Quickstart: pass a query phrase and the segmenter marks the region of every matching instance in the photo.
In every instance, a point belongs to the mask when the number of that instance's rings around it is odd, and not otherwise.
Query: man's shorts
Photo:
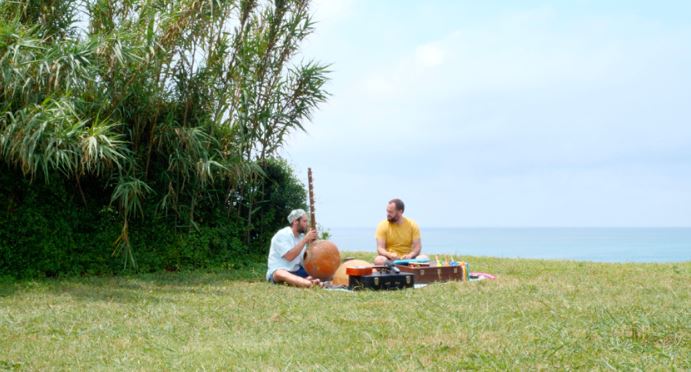
[[[293,271],[289,271],[290,274],[296,275],[300,277],[305,278],[309,275],[304,268],[305,267],[300,266],[299,267],[297,270]],[[275,284],[277,283],[273,280],[273,273],[272,273],[269,278],[268,281]]]

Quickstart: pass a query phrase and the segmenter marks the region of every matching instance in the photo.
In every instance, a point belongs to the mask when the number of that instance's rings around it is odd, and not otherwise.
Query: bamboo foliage
[[[194,227],[196,203],[209,200],[208,187],[225,188],[230,196],[245,192],[254,194],[235,196],[249,212],[260,197],[250,185],[261,175],[256,164],[277,154],[290,132],[304,129],[304,123],[327,96],[324,86],[328,70],[318,62],[294,62],[300,43],[314,30],[307,0],[128,0],[58,0],[42,1],[0,0],[0,157],[32,179],[39,178],[46,182],[94,177],[111,193],[111,204],[118,206],[124,225],[116,247],[132,259],[128,236],[128,221],[144,214],[145,203],[155,203],[160,211]],[[239,208],[237,203],[225,203],[228,208]]]

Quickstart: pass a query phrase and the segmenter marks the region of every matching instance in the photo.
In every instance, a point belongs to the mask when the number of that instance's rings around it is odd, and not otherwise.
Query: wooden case
[[[456,281],[464,281],[468,280],[467,266],[443,266],[411,267],[403,265],[397,265],[397,266],[401,272],[413,273],[415,276],[415,282],[421,284],[433,282]]]

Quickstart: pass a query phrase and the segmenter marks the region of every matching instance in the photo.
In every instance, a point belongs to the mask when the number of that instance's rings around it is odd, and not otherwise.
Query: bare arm
[[[386,250],[386,244],[385,240],[380,239],[376,239],[377,245],[377,253],[382,256],[386,257],[389,259],[393,259],[397,258],[397,256],[394,252],[390,252]]]
[[[310,230],[300,241],[282,256],[286,261],[291,261],[297,257],[300,253],[305,245],[306,244],[316,239],[316,230]]]

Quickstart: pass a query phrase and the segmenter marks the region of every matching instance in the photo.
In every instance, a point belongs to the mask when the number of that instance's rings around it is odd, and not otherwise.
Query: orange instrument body
[[[311,243],[305,253],[303,262],[303,266],[308,273],[313,277],[325,281],[330,280],[340,265],[340,254],[336,245],[329,241],[325,240],[318,240]]]
[[[348,276],[363,276],[372,274],[373,270],[373,266],[353,266],[355,267],[350,267],[346,268],[346,271],[345,271]]]
[[[340,254],[336,245],[330,241],[324,240],[317,240],[309,244],[303,258],[303,266],[308,273],[313,277],[325,281],[330,280],[340,265]],[[308,168],[308,185],[310,208],[310,225],[312,229],[316,230],[316,222],[313,184],[311,168]]]

